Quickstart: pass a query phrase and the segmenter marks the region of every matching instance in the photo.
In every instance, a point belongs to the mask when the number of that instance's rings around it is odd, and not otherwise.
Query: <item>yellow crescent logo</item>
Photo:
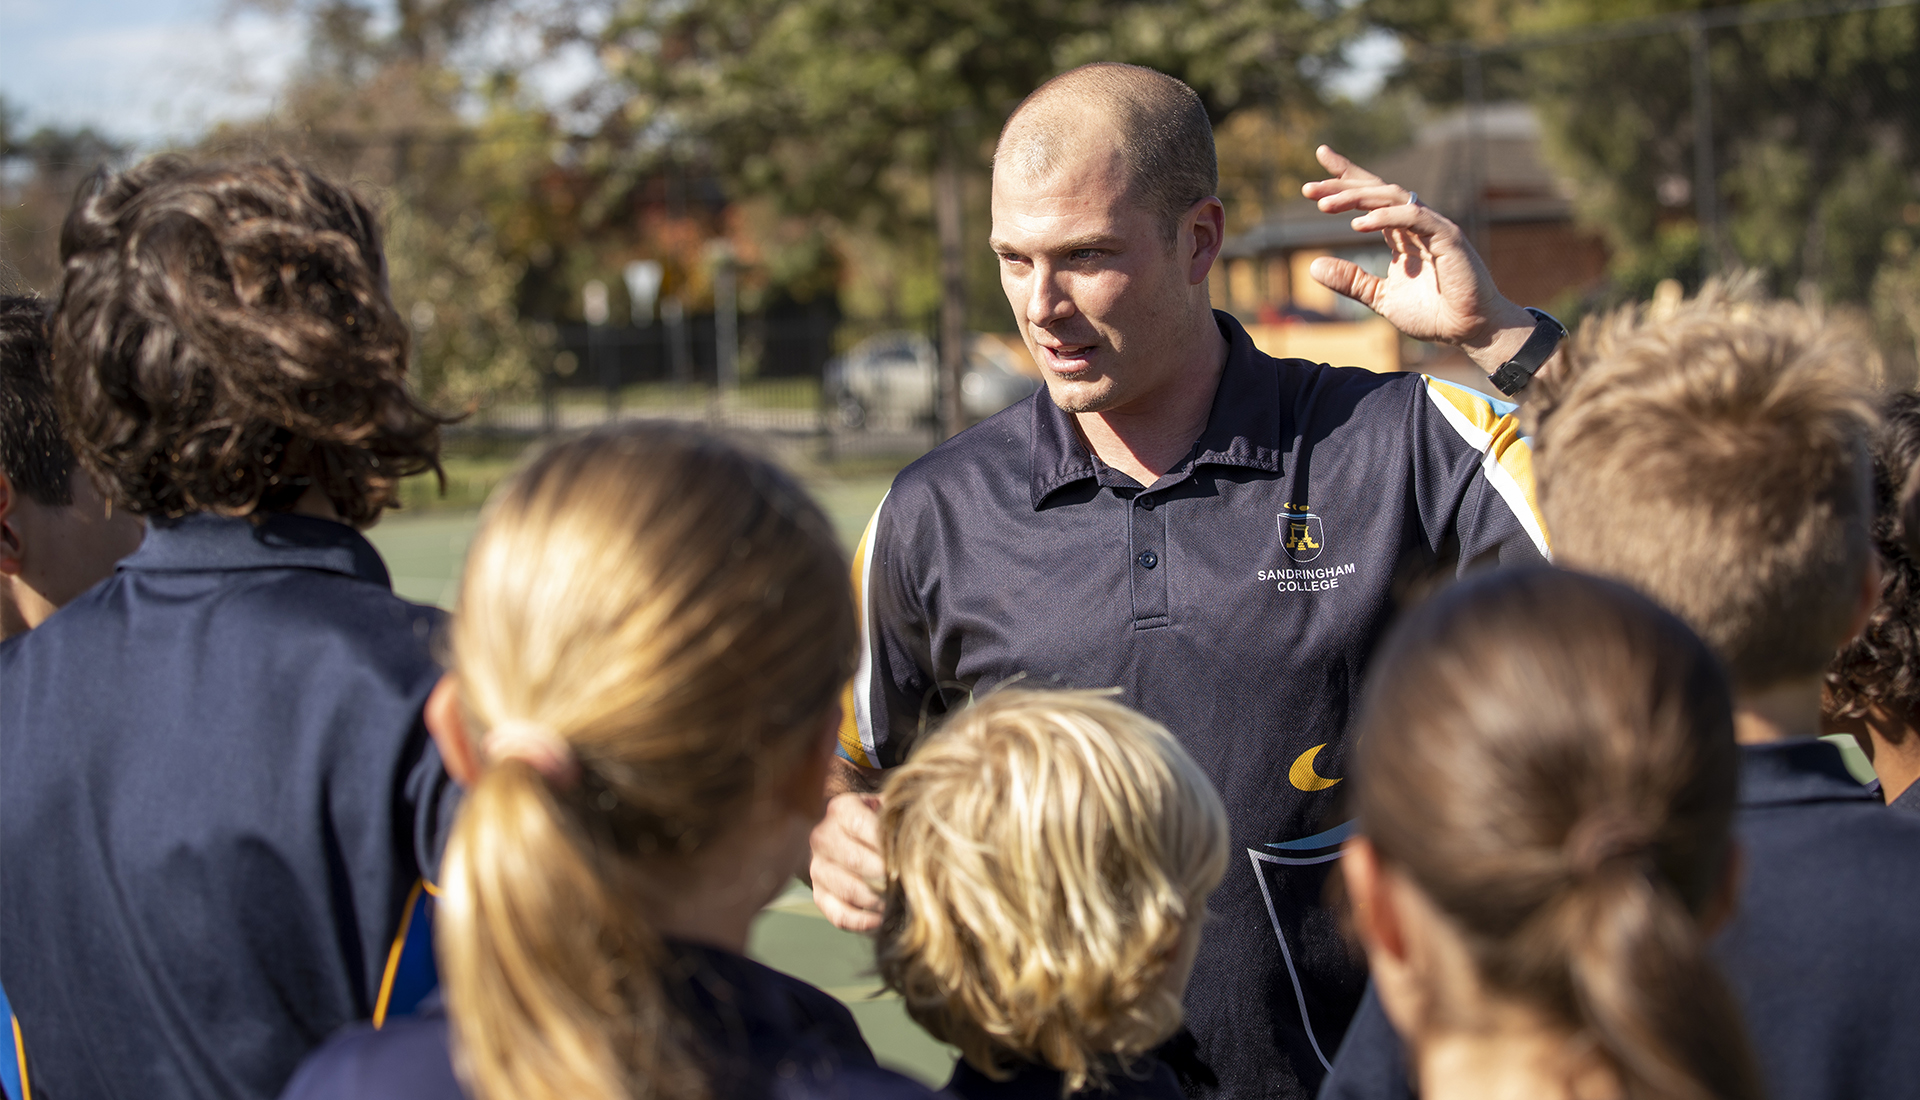
[[[1315,746],[1304,752],[1293,762],[1289,772],[1289,779],[1293,786],[1302,791],[1309,792],[1327,789],[1341,782],[1343,777],[1331,778],[1323,777],[1315,772],[1313,766],[1316,757],[1327,745],[1323,743]]]

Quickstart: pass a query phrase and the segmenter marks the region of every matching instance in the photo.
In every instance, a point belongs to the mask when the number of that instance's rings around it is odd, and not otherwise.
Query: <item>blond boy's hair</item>
[[[1658,307],[1629,307],[1584,325],[1566,349],[1561,375],[1546,382],[1527,414],[1534,420],[1537,491],[1558,562],[1634,585],[1685,619],[1727,662],[1738,690],[1753,691],[1820,673],[1844,638],[1869,566],[1870,466],[1866,444],[1874,416],[1875,353],[1857,326],[1812,307],[1759,299],[1739,282],[1709,284],[1695,300]]]
[[[878,950],[880,974],[923,1028],[953,1045],[981,1072],[1000,1078],[1018,1060],[1061,1070],[1071,1091],[1102,1081],[1104,1065],[1143,1054],[1173,1034],[1181,1022],[1181,992],[1169,975],[1189,962],[1207,896],[1224,874],[1229,833],[1224,807],[1207,777],[1164,728],[1100,692],[1001,690],[954,717],[891,777],[884,796],[882,831],[889,882]]]

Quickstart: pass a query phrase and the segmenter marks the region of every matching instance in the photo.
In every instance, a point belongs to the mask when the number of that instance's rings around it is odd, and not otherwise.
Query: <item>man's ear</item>
[[[1189,283],[1195,287],[1205,283],[1224,243],[1224,206],[1218,198],[1210,196],[1197,202],[1188,212],[1182,224],[1184,229],[1192,234],[1192,250],[1189,256]]]
[[[15,510],[17,500],[14,487],[4,471],[0,471],[0,574],[18,576],[24,568],[24,541],[21,536]]]
[[[471,786],[477,777],[479,770],[477,753],[469,736],[461,703],[458,678],[449,671],[441,677],[432,691],[426,704],[423,717],[428,730],[439,750],[448,774],[461,786]]]

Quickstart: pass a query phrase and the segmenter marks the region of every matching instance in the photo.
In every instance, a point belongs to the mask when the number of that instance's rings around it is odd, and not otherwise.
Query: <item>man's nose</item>
[[[1026,318],[1029,324],[1043,327],[1072,316],[1075,306],[1067,289],[1064,274],[1047,266],[1037,265],[1030,284],[1026,306]]]

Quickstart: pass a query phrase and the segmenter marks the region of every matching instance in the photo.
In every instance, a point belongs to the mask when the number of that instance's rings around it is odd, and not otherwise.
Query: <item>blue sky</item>
[[[0,95],[25,115],[25,125],[91,125],[110,135],[150,146],[192,137],[218,118],[257,113],[270,106],[274,90],[302,54],[297,21],[256,11],[236,12],[223,0],[0,0]]]

